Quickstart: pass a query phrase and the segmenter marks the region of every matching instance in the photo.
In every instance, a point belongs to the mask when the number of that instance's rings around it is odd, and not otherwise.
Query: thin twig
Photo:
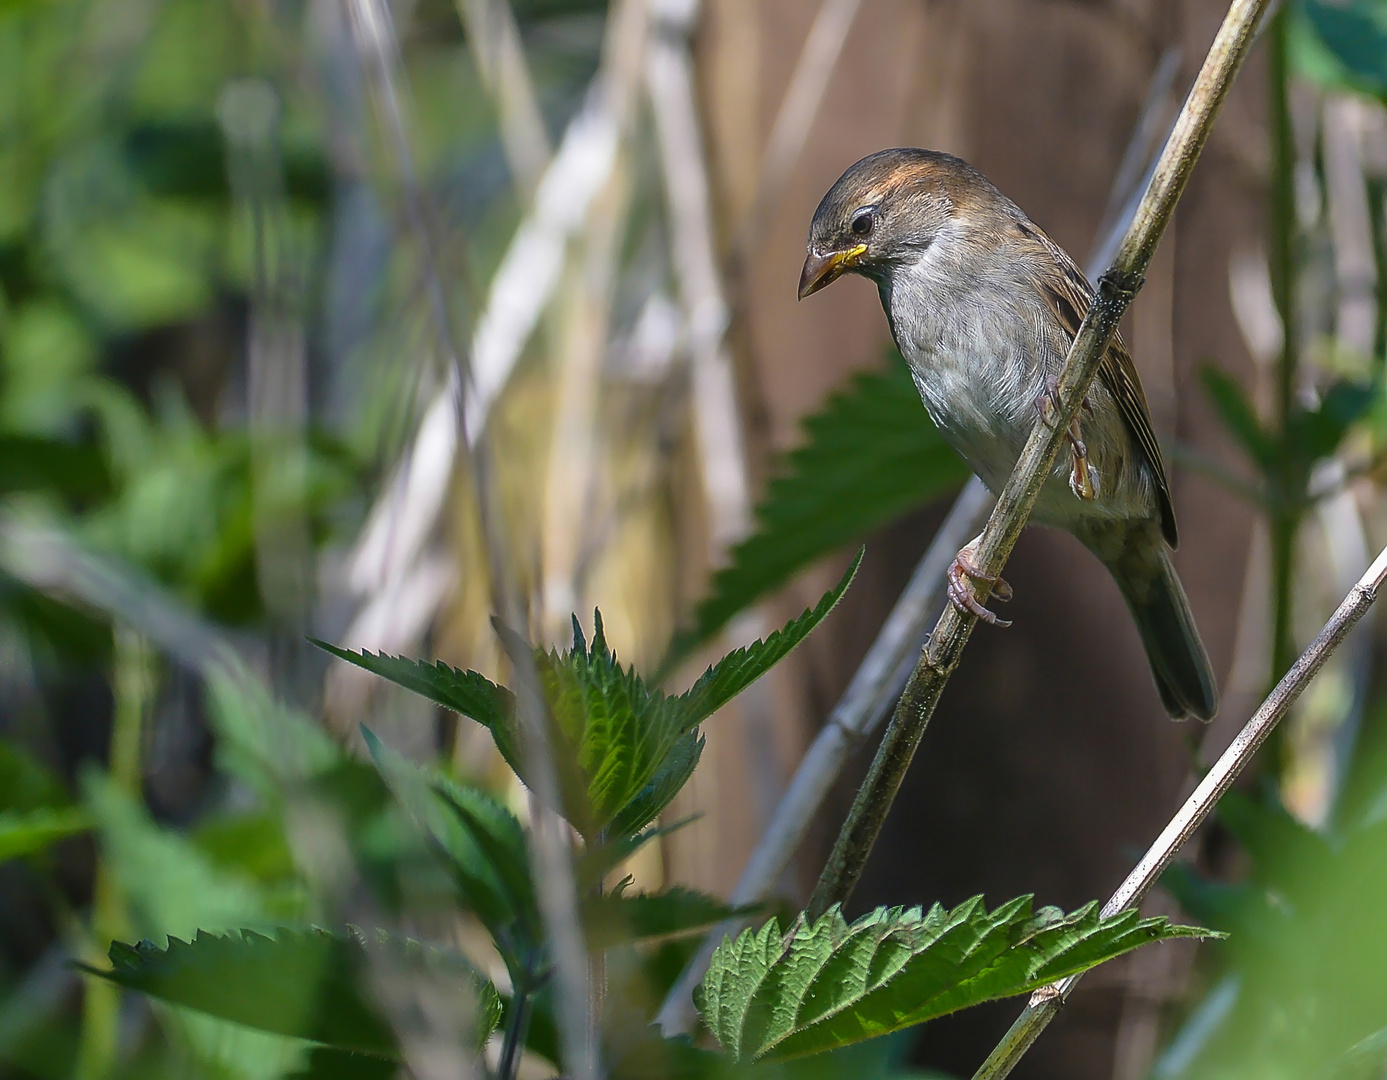
[[[732,362],[724,343],[728,314],[715,250],[706,160],[702,146],[688,38],[697,15],[698,3],[687,0],[647,0],[654,25],[644,73],[655,119],[672,234],[673,260],[689,331],[693,402],[699,454],[709,511],[711,553],[715,564],[747,530],[751,521],[744,444]]]
[[[818,809],[847,762],[880,723],[892,700],[899,695],[927,632],[928,621],[942,606],[947,570],[958,549],[977,533],[993,503],[993,497],[976,477],[960,493],[841,698],[800,763],[740,877],[729,901],[732,905],[752,904],[768,895],[803,840]],[[690,1031],[696,1017],[691,996],[721,938],[738,930],[741,920],[730,920],[706,933],[700,949],[666,996],[656,1020],[667,1037]]]
[[[1138,904],[1185,844],[1190,839],[1307,686],[1376,600],[1378,591],[1387,579],[1387,548],[1383,549],[1311,644],[1273,690],[1102,909],[1105,918]],[[972,1080],[1000,1080],[1005,1077],[1060,1008],[1080,978],[1075,975],[1035,992],[1023,1012]]]
[[[999,575],[1026,522],[1040,488],[1053,470],[1068,424],[1074,419],[1121,317],[1133,297],[1209,133],[1216,114],[1250,46],[1268,0],[1234,0],[1162,154],[1161,159],[1111,268],[1101,277],[1094,300],[1073,343],[1059,380],[1060,407],[1055,425],[1037,422],[979,542],[976,558],[985,575]],[[822,874],[806,913],[811,920],[850,897],[920,740],[976,622],[976,617],[948,606],[918,662]]]

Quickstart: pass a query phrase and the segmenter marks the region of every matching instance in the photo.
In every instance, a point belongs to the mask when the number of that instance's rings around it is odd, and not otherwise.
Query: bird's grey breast
[[[895,339],[909,365],[926,409],[943,436],[991,488],[998,490],[1012,469],[1036,417],[1036,402],[1044,387],[1044,373],[1050,365],[1043,313],[1016,290],[1004,272],[978,259],[959,260],[936,244],[911,263],[897,267],[881,292]]]

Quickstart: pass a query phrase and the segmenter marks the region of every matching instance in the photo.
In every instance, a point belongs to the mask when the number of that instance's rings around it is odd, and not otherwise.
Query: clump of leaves
[[[548,735],[559,777],[563,814],[591,846],[602,837],[629,837],[660,815],[692,774],[704,746],[696,728],[787,655],[828,615],[847,589],[862,559],[861,551],[835,587],[812,608],[766,638],[729,654],[713,665],[684,694],[670,695],[649,686],[631,667],[623,666],[606,641],[600,613],[595,614],[595,633],[590,645],[575,618],[571,651],[535,649],[532,653],[547,708]],[[487,727],[504,759],[523,781],[529,773],[513,693],[475,672],[369,652],[356,653],[318,642],[328,652],[422,695]]]
[[[600,613],[590,642],[576,622],[570,651],[530,649],[543,702],[548,741],[561,781],[560,808],[580,838],[573,865],[582,933],[610,991],[600,1031],[612,1076],[734,1076],[761,1059],[791,1058],[842,1048],[990,998],[1019,993],[1095,965],[1145,942],[1204,933],[1127,913],[1102,920],[1093,904],[1067,915],[1020,898],[989,913],[977,898],[952,910],[883,908],[849,925],[836,909],[811,926],[800,916],[785,939],[776,920],[722,944],[703,985],[699,1003],[724,1055],[658,1038],[626,984],[644,978],[641,959],[672,940],[755,912],[679,886],[642,894],[631,890],[629,878],[608,889],[605,879],[640,846],[671,827],[652,826],[691,775],[703,746],[699,726],[788,653],[834,608],[856,571],[861,555],[819,603],[769,637],[723,657],[681,694],[666,694],[620,663],[606,640]],[[384,1079],[402,1056],[400,1038],[375,993],[380,973],[459,980],[475,1005],[476,1048],[502,1026],[499,1079],[513,1080],[521,1047],[557,1059],[548,989],[552,964],[526,826],[497,799],[435,768],[411,762],[364,730],[374,769],[371,778],[415,843],[400,847],[429,862],[445,903],[479,921],[507,968],[510,997],[503,997],[454,949],[405,941],[386,933],[335,935],[320,930],[198,935],[190,942],[112,946],[110,971],[92,973],[175,1004],[313,1045],[299,1080],[344,1076]],[[322,645],[330,652],[485,725],[506,761],[523,781],[528,764],[515,694],[474,672]],[[418,866],[400,859],[395,877],[417,879]]]

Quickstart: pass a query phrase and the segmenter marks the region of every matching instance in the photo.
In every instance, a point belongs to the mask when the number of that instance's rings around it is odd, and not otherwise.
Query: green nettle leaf
[[[690,689],[678,698],[686,722],[700,722],[733,699],[798,645],[833,609],[849,587],[864,557],[865,549],[860,549],[836,586],[823,596],[817,605],[766,638],[728,654],[705,672]]]
[[[90,815],[84,808],[40,808],[26,812],[0,812],[0,862],[41,852],[57,841],[90,829],[94,823]]]
[[[508,729],[514,718],[514,697],[510,691],[491,682],[475,671],[455,669],[439,661],[432,663],[364,651],[357,653],[342,649],[317,639],[309,639],[318,647],[341,659],[373,673],[481,724],[494,732],[499,728]]]
[[[548,734],[558,775],[563,813],[591,847],[616,835],[631,835],[658,816],[688,780],[704,746],[696,730],[699,725],[783,658],[827,616],[847,589],[863,556],[860,552],[840,581],[817,605],[766,638],[730,654],[708,669],[687,693],[673,696],[649,687],[633,668],[623,666],[607,643],[600,612],[595,612],[595,631],[590,645],[576,619],[571,651],[534,650],[535,669],[547,707]],[[527,774],[519,749],[514,695],[474,672],[460,672],[447,666],[344,650],[318,642],[326,651],[481,722],[490,729],[501,753],[522,781]],[[526,648],[522,641],[501,629],[509,649]]]
[[[648,688],[633,668],[623,667],[606,642],[601,615],[597,611],[593,641],[589,647],[575,618],[572,650],[565,655],[550,651],[537,654],[538,675],[555,724],[564,739],[576,748],[578,765],[586,780],[591,821],[584,833],[591,837],[608,825],[628,803],[642,794],[678,742],[697,722],[685,724],[678,700]]]
[[[533,969],[543,938],[542,924],[529,874],[528,840],[520,823],[503,805],[486,793],[454,783],[443,776],[428,773],[385,746],[368,728],[361,731],[374,761],[393,794],[432,839],[468,905],[489,929],[514,979],[535,978]]]
[[[676,660],[710,639],[750,604],[785,584],[798,571],[894,519],[933,500],[966,480],[969,470],[943,440],[925,412],[905,361],[894,350],[887,370],[858,375],[847,390],[834,395],[820,411],[804,421],[805,443],[787,456],[783,472],[771,481],[766,495],[756,509],[756,531],[733,549],[731,563],[714,576],[711,595],[699,604],[692,625],[678,636],[669,651]]]
[[[608,835],[634,837],[645,824],[655,819],[664,808],[669,805],[690,778],[700,759],[705,745],[705,738],[695,730],[678,740],[670,750],[651,781],[616,814],[607,829]]]
[[[111,971],[82,966],[86,972],[155,998],[273,1034],[300,1038],[338,1050],[396,1059],[400,1053],[394,1032],[364,988],[369,985],[368,964],[437,977],[449,975],[468,985],[477,996],[477,1045],[481,1046],[500,1020],[501,1004],[496,990],[457,953],[384,937],[369,946],[356,939],[316,930],[306,932],[281,929],[273,938],[246,931],[220,936],[200,931],[190,943],[171,938],[166,949],[146,941],[131,945],[115,942],[110,948]]]
[[[1168,924],[1164,918],[1143,919],[1133,910],[1103,920],[1095,902],[1067,915],[1053,907],[1033,912],[1030,896],[1008,902],[989,913],[978,896],[949,911],[937,904],[926,913],[919,908],[880,908],[849,925],[836,907],[810,927],[800,916],[786,941],[776,920],[720,944],[695,999],[706,1024],[727,1052],[739,1060],[785,1058],[825,1051],[892,1032],[987,1000],[1029,992],[1057,979],[1081,972],[1147,942],[1174,938],[1216,936],[1209,930]]]
[[[701,931],[730,918],[751,915],[761,910],[760,905],[731,906],[710,895],[694,890],[676,886],[656,894],[628,894],[617,891],[590,898],[584,903],[582,913],[588,947],[603,948],[623,942],[671,938]]]

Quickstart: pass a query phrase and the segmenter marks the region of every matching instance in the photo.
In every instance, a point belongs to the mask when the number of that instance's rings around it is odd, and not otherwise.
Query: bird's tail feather
[[[1154,543],[1133,529],[1121,555],[1107,563],[1130,609],[1143,642],[1160,696],[1168,714],[1179,721],[1193,717],[1208,722],[1217,710],[1217,690],[1208,656],[1200,637],[1184,590],[1163,543],[1156,537]]]

